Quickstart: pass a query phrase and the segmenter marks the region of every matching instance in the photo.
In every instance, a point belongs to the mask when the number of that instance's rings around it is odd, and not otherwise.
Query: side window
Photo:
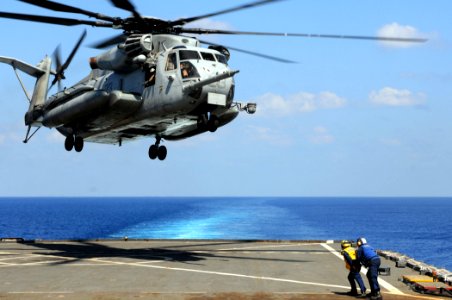
[[[198,72],[191,62],[185,61],[180,63],[181,73],[183,79],[186,79],[200,77],[199,73]]]
[[[168,71],[176,70],[177,62],[177,58],[176,53],[170,53],[167,60],[165,70]]]
[[[224,55],[216,54],[215,56],[219,62],[224,64],[227,65],[227,60],[225,56]]]
[[[145,66],[145,87],[151,86],[155,84],[155,80],[156,68],[153,64],[152,66]]]

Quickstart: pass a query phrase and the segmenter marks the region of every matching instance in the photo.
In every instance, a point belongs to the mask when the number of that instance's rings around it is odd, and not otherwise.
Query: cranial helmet
[[[360,246],[366,244],[367,244],[367,240],[363,237],[361,237],[357,239],[357,245]]]
[[[341,248],[344,249],[346,248],[351,247],[351,242],[346,240],[342,240],[341,243]]]

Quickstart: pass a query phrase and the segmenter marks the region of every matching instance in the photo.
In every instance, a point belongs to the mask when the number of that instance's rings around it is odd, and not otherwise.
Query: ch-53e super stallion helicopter
[[[208,14],[171,21],[142,16],[129,0],[109,0],[115,7],[129,12],[133,15],[127,18],[112,17],[48,0],[18,0],[40,7],[60,12],[80,14],[97,19],[96,21],[14,13],[0,12],[0,17],[67,26],[85,25],[123,30],[122,34],[94,45],[99,49],[115,45],[110,50],[90,59],[91,73],[73,86],[62,90],[60,86],[64,73],[86,35],[86,30],[63,65],[57,50],[55,57],[56,69],[52,69],[52,60],[47,56],[36,66],[8,57],[0,57],[0,62],[12,65],[30,103],[25,116],[25,124],[28,128],[24,142],[28,142],[40,127],[55,128],[66,137],[64,144],[67,151],[82,151],[84,142],[119,144],[141,137],[155,137],[155,143],[149,147],[149,158],[164,160],[167,155],[167,148],[159,143],[163,140],[177,140],[197,135],[208,131],[213,132],[235,119],[241,110],[251,114],[256,111],[256,103],[245,104],[234,102],[234,75],[239,72],[228,67],[230,52],[226,47],[210,43],[187,35],[216,34],[226,34],[363,39],[402,42],[421,42],[425,40],[386,37],[327,35],[317,35],[294,33],[266,33],[194,28],[185,28],[184,25],[202,19],[283,0],[261,0]],[[37,79],[32,96],[28,96],[16,68]],[[229,47],[229,49],[287,63],[291,61],[254,52]],[[58,82],[59,92],[47,98],[48,91]],[[201,48],[199,44],[208,44],[209,48]],[[49,89],[50,76],[54,76]],[[37,128],[30,134],[31,127]]]

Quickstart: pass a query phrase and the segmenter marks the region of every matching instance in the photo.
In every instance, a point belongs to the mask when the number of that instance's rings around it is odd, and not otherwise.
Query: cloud
[[[373,91],[369,94],[369,98],[370,102],[377,105],[388,106],[418,106],[423,104],[426,99],[426,95],[422,93],[417,93],[415,94],[408,90],[400,90],[393,88],[389,87],[385,87],[377,91]]]
[[[197,28],[210,29],[229,30],[233,30],[233,26],[228,23],[219,21],[216,21],[212,19],[206,18],[207,19],[202,19],[188,24],[183,27],[190,28]]]
[[[0,145],[5,144],[12,142],[14,143],[21,142],[23,139],[25,133],[23,124],[16,122],[18,123],[1,123],[0,126]]]
[[[421,33],[414,27],[407,25],[401,25],[395,22],[393,23],[382,26],[378,31],[377,34],[378,37],[386,37],[407,38],[425,38],[426,34]],[[380,45],[384,47],[391,48],[407,48],[417,46],[421,43],[404,42],[400,42],[380,41]]]
[[[248,133],[252,136],[254,140],[266,142],[275,145],[281,145],[288,146],[293,144],[293,140],[288,136],[273,129],[264,127],[254,126],[249,126],[248,129]]]
[[[233,26],[230,24],[225,22],[217,21],[207,18],[208,19],[203,19],[190,23],[183,27],[188,28],[195,28],[225,30],[234,30]],[[202,40],[209,41],[213,43],[219,43],[220,36],[218,35],[198,35],[194,34],[192,35],[198,37]]]
[[[23,137],[19,136],[19,134],[14,132],[10,132],[8,133],[0,133],[0,145],[10,143],[16,143],[21,142],[23,141]]]
[[[283,116],[296,114],[313,112],[317,110],[328,109],[335,109],[340,108],[346,105],[347,101],[343,98],[331,92],[322,92],[315,94],[305,92],[301,92],[296,94],[285,97],[276,94],[268,93],[257,98],[256,100],[258,104],[258,113],[264,115],[270,115],[268,114]]]
[[[322,126],[318,126],[313,129],[313,132],[309,139],[312,143],[317,144],[328,144],[333,143],[335,139],[334,138],[328,131],[328,129]]]

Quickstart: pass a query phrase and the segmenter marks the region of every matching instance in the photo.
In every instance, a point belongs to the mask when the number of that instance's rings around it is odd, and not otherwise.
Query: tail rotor
[[[58,46],[55,50],[53,55],[56,66],[56,73],[54,78],[49,88],[49,91],[57,82],[58,84],[58,90],[61,91],[62,89],[61,80],[66,79],[65,75],[64,74],[65,71],[69,66],[72,60],[79,48],[85,38],[87,33],[85,29],[77,43],[70,54],[66,60],[62,65],[61,60],[61,53],[60,46]]]

